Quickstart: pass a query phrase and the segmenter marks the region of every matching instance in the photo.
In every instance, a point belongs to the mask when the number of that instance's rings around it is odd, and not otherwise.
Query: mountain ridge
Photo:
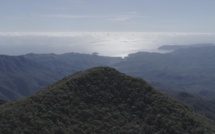
[[[0,55],[0,68],[5,68],[0,71],[0,99],[10,100],[19,99],[31,95],[50,84],[53,83],[70,74],[96,66],[111,66],[127,74],[143,78],[150,83],[160,91],[165,90],[165,93],[171,96],[177,100],[179,100],[190,106],[195,110],[209,118],[215,120],[214,112],[215,114],[214,98],[215,94],[214,87],[214,66],[215,68],[214,59],[215,47],[211,46],[205,46],[207,47],[188,48],[175,50],[174,52],[165,54],[141,52],[128,55],[130,56],[123,58],[103,57],[96,55],[82,54],[78,53],[54,54],[30,54],[19,56],[12,56]],[[185,96],[179,96],[181,92],[187,92],[195,97],[186,98]],[[174,94],[171,94],[173,90]]]
[[[159,47],[158,49],[161,50],[172,50],[172,51],[180,49],[195,48],[209,47],[213,46],[211,47],[215,46],[215,44],[211,43],[199,43],[201,44],[197,44],[185,45],[164,45]]]
[[[1,99],[15,99],[32,94],[39,90],[42,84],[43,85],[47,86],[49,82],[49,84],[53,82],[58,77],[57,74],[52,74],[52,70],[48,68],[37,63],[27,59],[23,56],[11,56],[1,55],[0,58],[0,86],[0,95]],[[48,77],[49,74],[52,77]]]
[[[119,72],[114,69],[107,67],[98,67],[91,69],[76,73],[63,79],[32,96],[24,99],[0,105],[0,133],[42,133],[60,133],[64,134],[71,133],[140,133],[152,134],[156,133],[165,134],[182,134],[213,134],[215,131],[212,125],[214,124],[201,116],[195,113],[188,107],[172,100],[168,97],[160,93],[147,84],[143,79],[131,77]]]

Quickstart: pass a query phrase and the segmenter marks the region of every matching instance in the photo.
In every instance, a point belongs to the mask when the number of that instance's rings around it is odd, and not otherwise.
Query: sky
[[[96,32],[100,31],[117,32],[119,31],[124,32],[194,32],[206,33],[215,31],[215,19],[214,14],[215,10],[214,6],[215,2],[214,0],[0,0],[0,19],[1,17],[0,28],[1,32],[64,32],[91,31]]]
[[[180,45],[206,43],[215,43],[215,19],[214,15],[215,11],[215,0],[0,0],[0,54],[13,55],[19,55],[29,53],[63,53],[68,52],[91,53],[96,52],[101,55],[110,56],[120,56],[124,57],[130,53],[141,51],[151,51],[163,45]]]

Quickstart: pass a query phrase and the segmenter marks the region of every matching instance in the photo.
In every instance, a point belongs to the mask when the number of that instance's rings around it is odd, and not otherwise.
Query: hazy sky
[[[39,32],[43,31],[50,32],[63,32],[86,31],[127,31],[156,32],[214,32],[215,30],[214,23],[215,25],[215,19],[214,15],[215,11],[214,4],[215,6],[215,0],[0,0],[0,16],[1,20],[0,25],[0,32]]]
[[[102,55],[115,56],[126,56],[127,54],[139,51],[149,51],[163,45],[182,45],[200,43],[215,43],[215,19],[214,15],[215,11],[215,0],[0,0],[0,54],[15,55],[30,53],[60,53],[71,52],[90,53],[97,52]]]

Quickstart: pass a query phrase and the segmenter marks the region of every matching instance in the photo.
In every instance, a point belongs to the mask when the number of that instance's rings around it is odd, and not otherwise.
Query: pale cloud
[[[137,0],[133,1],[129,0],[35,0],[37,1],[29,0],[0,0],[1,31],[51,31],[141,31],[145,32],[149,31],[168,32],[168,31],[175,32],[214,32],[215,30],[214,24],[215,20],[213,14],[215,10],[214,6],[214,1],[210,0],[211,2],[200,1],[196,2],[182,0],[177,1],[167,0],[167,2],[152,0]]]
[[[42,10],[47,11],[52,11],[57,12],[68,11],[74,8],[82,8],[86,6],[88,6],[86,1],[82,0],[57,0],[57,2],[55,1],[49,3],[51,4],[42,4],[39,6]]]
[[[118,22],[123,21],[127,21],[137,18],[149,18],[149,16],[138,14],[140,13],[134,12],[125,12],[121,13],[117,13],[113,15],[101,15],[103,16],[99,15],[80,15],[64,14],[34,14],[31,16],[43,17],[52,18],[56,18],[73,19],[105,19],[110,21],[114,21]]]
[[[76,15],[62,14],[39,14],[37,15],[33,15],[36,16],[42,17],[55,18],[59,18],[72,19],[76,19],[91,18],[105,18],[108,16],[100,16],[86,15]]]
[[[120,21],[118,22],[123,21],[127,21],[131,19],[133,17],[120,16],[122,17],[118,16],[120,17],[113,17],[108,20],[113,21]]]
[[[119,21],[119,22],[123,21],[127,21],[132,20],[132,21],[136,18],[149,18],[149,16],[139,14],[138,12],[132,11],[130,12],[125,12],[119,13],[109,18],[111,19],[108,20],[113,21]]]

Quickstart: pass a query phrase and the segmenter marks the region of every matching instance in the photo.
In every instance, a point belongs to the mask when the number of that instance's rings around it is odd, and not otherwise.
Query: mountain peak
[[[170,134],[174,133],[177,134],[185,133],[196,134],[211,134],[215,132],[212,127],[213,123],[194,113],[190,108],[172,100],[154,89],[142,79],[131,77],[121,73],[114,69],[107,67],[97,67],[69,76],[54,84],[34,95],[25,99],[1,105],[0,114],[0,133],[61,133],[65,134],[70,133],[141,133],[151,134],[153,133]]]

